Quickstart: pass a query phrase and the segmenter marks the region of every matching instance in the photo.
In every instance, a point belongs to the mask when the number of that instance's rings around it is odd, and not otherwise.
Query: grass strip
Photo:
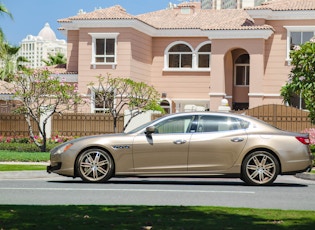
[[[47,162],[49,159],[49,153],[47,152],[23,152],[4,150],[0,150],[0,162],[3,161],[8,161],[27,162]]]
[[[134,229],[155,229],[172,230],[178,229],[182,230],[223,229],[266,229],[270,230],[275,229],[293,229],[298,230],[313,229],[315,222],[315,211],[309,211],[272,210],[264,209],[232,208],[189,206],[109,206],[87,205],[52,206],[42,205],[38,206],[18,205],[0,205],[0,229],[113,229],[117,230]]]
[[[44,165],[31,165],[9,164],[0,164],[0,171],[17,171],[34,170],[46,170],[46,166]]]

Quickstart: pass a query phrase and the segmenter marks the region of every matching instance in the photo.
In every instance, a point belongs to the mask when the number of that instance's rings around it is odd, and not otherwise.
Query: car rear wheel
[[[111,157],[106,151],[99,149],[89,149],[85,151],[78,157],[78,158],[76,162],[76,167],[78,175],[80,176],[83,181],[88,182],[104,182],[111,178],[114,170],[113,161]]]
[[[268,185],[272,184],[277,177],[279,173],[280,168],[278,160],[270,153],[265,151],[257,151],[248,155],[244,160],[242,166],[242,173],[241,177],[244,182],[250,185]]]

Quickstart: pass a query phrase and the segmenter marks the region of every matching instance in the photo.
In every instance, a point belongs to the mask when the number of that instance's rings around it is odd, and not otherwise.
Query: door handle
[[[186,142],[186,140],[176,140],[172,142],[175,144],[185,144]]]
[[[231,141],[234,142],[240,142],[244,141],[244,138],[236,137],[237,138],[232,138]]]

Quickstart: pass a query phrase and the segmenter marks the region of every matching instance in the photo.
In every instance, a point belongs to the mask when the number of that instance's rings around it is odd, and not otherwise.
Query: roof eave
[[[215,30],[209,31],[208,39],[262,39],[266,40],[275,32],[271,29],[254,29],[248,30]]]
[[[204,30],[196,28],[187,28],[177,29],[173,28],[167,29],[161,29],[155,28],[143,22],[136,19],[114,19],[110,20],[76,20],[71,23],[61,23],[62,27],[60,31],[66,34],[68,30],[78,30],[81,28],[132,28],[148,35],[152,37],[187,37],[188,33],[190,37],[208,37],[213,39],[217,39],[222,38],[222,39],[245,38],[260,38],[267,39],[273,34],[273,30],[270,28],[259,28],[219,29],[214,29]]]
[[[269,10],[261,10],[247,9],[246,12],[254,19],[263,18],[261,19],[272,20],[306,20],[315,19],[315,10],[286,10],[278,11],[267,9]]]

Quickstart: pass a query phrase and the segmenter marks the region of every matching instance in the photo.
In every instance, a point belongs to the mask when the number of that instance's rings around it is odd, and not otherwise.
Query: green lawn
[[[315,211],[296,211],[238,208],[175,206],[102,206],[94,205],[46,206],[0,205],[0,229],[103,229],[126,230],[150,229],[150,227],[155,230],[188,230],[231,229],[260,229],[264,230],[281,229],[293,229],[298,230],[313,229],[315,224]]]
[[[33,170],[46,170],[46,166],[42,165],[32,165],[22,164],[24,165],[16,164],[0,164],[0,171],[16,171]]]
[[[0,171],[10,171],[31,170],[46,170],[46,166],[41,164],[35,165],[27,164],[27,162],[38,162],[40,163],[49,161],[49,153],[47,152],[22,152],[14,151],[0,150],[0,162],[25,162],[25,164],[0,164]]]
[[[0,163],[1,161],[5,161],[22,162],[45,162],[49,161],[49,153],[47,152],[23,152],[4,150],[0,150]]]

